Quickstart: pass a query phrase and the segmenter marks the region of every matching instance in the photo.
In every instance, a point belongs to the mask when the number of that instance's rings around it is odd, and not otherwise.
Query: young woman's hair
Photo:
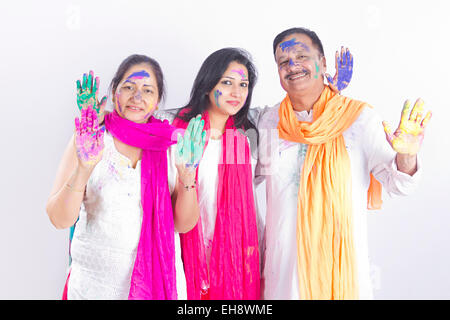
[[[143,55],[133,54],[123,60],[115,74],[111,82],[109,89],[112,94],[115,93],[119,84],[128,70],[135,65],[146,64],[150,66],[155,75],[158,88],[158,102],[162,102],[165,97],[165,90],[164,79],[162,71],[160,66],[157,61],[147,56]]]
[[[248,78],[249,82],[248,89],[248,95],[245,104],[241,109],[234,117],[234,124],[236,128],[243,128],[244,130],[253,129],[256,131],[256,127],[247,117],[251,102],[252,94],[257,78],[256,68],[252,62],[250,54],[245,50],[238,48],[225,48],[214,52],[205,59],[195,79],[191,93],[189,103],[178,111],[177,117],[183,120],[188,121],[197,115],[203,113],[208,107],[210,103],[209,94],[220,80],[231,62],[237,62],[245,66],[248,71]],[[189,111],[180,116],[180,112],[185,108],[189,108]]]
[[[315,32],[308,29],[307,28],[295,27],[296,28],[291,28],[284,31],[278,34],[275,38],[273,42],[273,51],[274,57],[277,47],[284,38],[290,35],[295,34],[303,34],[309,37],[316,48],[322,56],[324,55],[324,51],[323,46],[321,41]]]

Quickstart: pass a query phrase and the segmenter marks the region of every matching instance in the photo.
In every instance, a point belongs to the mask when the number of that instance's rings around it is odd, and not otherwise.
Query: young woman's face
[[[246,101],[248,94],[248,88],[249,84],[247,67],[237,62],[231,62],[219,81],[209,94],[210,108],[217,112],[231,116],[236,114],[242,108]]]
[[[155,110],[159,101],[157,81],[152,68],[146,64],[139,64],[131,67],[125,74],[121,80],[114,94],[113,100],[116,110],[120,116],[136,123],[146,123]]]

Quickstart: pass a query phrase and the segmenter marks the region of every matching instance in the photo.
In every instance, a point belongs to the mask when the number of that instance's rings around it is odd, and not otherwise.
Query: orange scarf
[[[313,107],[313,123],[297,121],[288,94],[280,105],[278,129],[280,138],[309,145],[303,166],[298,195],[297,235],[299,287],[301,299],[358,299],[358,285],[353,238],[351,174],[350,160],[344,144],[343,132],[350,127],[367,104],[334,93],[326,86],[320,97]],[[371,183],[368,193],[368,208],[378,208],[381,204],[381,184],[371,176]]]

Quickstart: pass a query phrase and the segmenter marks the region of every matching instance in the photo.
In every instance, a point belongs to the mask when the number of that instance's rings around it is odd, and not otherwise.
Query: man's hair
[[[275,38],[273,42],[273,53],[275,57],[276,48],[284,38],[290,35],[295,34],[303,34],[309,37],[314,45],[321,55],[324,55],[324,51],[323,46],[321,41],[315,32],[310,30],[306,28],[294,27],[296,28],[291,28],[284,31],[278,34]]]

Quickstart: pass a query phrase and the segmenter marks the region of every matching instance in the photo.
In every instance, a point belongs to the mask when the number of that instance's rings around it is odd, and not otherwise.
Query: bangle
[[[178,178],[179,183],[188,191],[190,190],[188,189],[194,189],[196,186],[196,180],[194,180],[192,184],[188,185],[190,184],[187,185],[182,182],[180,178]]]
[[[79,190],[75,189],[68,183],[66,183],[65,186],[70,190],[75,192],[84,193],[84,188],[83,190]]]

